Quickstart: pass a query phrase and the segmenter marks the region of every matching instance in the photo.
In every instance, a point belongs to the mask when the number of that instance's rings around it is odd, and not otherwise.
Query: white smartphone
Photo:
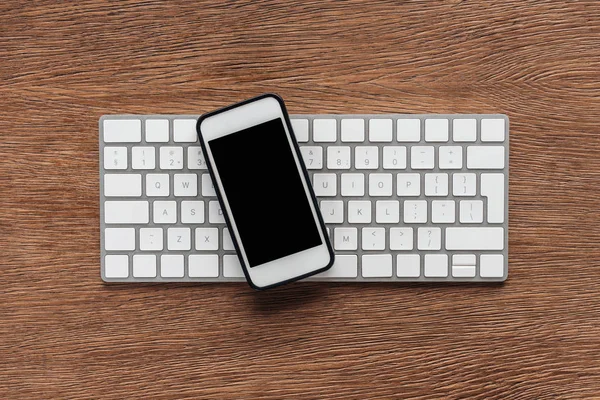
[[[334,254],[326,230],[283,100],[275,94],[265,94],[201,116],[197,123],[197,130],[217,195],[244,273],[250,286],[259,290],[265,289],[304,278],[329,269],[334,261]]]

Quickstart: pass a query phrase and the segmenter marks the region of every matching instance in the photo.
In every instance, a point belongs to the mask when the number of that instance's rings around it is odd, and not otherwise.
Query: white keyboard
[[[508,193],[509,121],[505,115],[292,115],[291,120],[336,253],[336,262],[330,270],[310,279],[328,281],[411,281],[478,282],[505,281],[508,273]],[[197,138],[195,127],[196,115],[107,115],[100,118],[100,193],[101,277],[106,282],[190,281],[207,282],[244,280]]]

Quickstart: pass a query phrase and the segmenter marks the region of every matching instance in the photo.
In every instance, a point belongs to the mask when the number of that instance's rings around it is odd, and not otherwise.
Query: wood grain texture
[[[300,398],[416,398],[578,399],[600,397],[600,195],[600,1],[587,1],[309,1],[259,1],[143,2],[87,0],[68,2],[10,0],[0,5],[0,399],[87,398]],[[291,113],[506,113],[511,118],[510,191],[510,274],[505,285],[418,285],[301,283],[258,294],[244,284],[105,285],[99,278],[98,117],[111,113],[199,113],[270,90],[284,96]]]

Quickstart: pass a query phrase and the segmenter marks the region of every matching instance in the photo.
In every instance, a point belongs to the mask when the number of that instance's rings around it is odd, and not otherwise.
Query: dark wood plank
[[[600,250],[600,199],[600,3],[596,1],[384,1],[371,4],[362,1],[124,2],[85,0],[76,3],[4,1],[0,5],[0,274],[0,398],[377,398],[502,398],[521,399],[590,398],[600,394]],[[245,285],[104,285],[99,278],[98,117],[110,113],[199,113],[267,91],[281,93],[293,113],[508,113],[511,120],[510,231],[510,278],[504,285],[472,286],[301,283],[264,293],[254,293]]]

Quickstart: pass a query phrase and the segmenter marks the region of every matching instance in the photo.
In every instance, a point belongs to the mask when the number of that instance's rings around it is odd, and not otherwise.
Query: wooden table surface
[[[596,1],[391,1],[368,4],[362,1],[275,1],[131,2],[84,0],[74,3],[46,1],[3,1],[0,8],[0,399],[177,398],[417,398],[580,399],[600,396],[600,64],[600,3]],[[244,284],[163,284],[107,285],[100,280],[99,243],[98,117],[112,113],[200,113],[265,92],[279,92],[292,113],[506,113],[510,118],[510,277],[504,285],[360,284],[299,283],[258,294]]]

